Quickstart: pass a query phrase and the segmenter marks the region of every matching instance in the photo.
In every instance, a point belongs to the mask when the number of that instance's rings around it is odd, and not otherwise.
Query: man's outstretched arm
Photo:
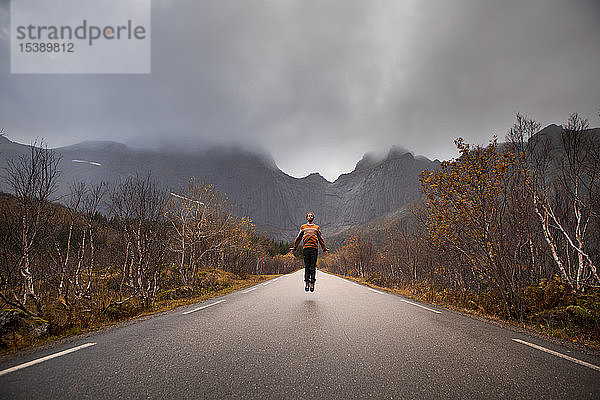
[[[291,252],[295,252],[303,236],[303,232],[301,229],[300,231],[296,239],[295,240],[294,245],[291,249],[290,248]]]
[[[329,250],[326,246],[321,234],[320,230],[321,229],[317,230],[317,237],[320,244],[324,253],[327,253]]]

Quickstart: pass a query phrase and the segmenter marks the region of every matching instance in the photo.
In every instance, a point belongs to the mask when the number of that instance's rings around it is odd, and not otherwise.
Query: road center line
[[[529,346],[536,349],[556,356],[581,365],[595,370],[600,371],[600,366],[585,362],[552,350],[543,347],[535,344],[531,343],[518,339],[513,338],[512,340],[519,343]]]
[[[224,300],[220,300],[213,303],[199,307],[195,309],[189,311],[183,312],[181,313],[184,315],[188,314],[204,309],[208,307],[213,306],[217,304],[226,301]]]
[[[409,304],[419,307],[432,312],[439,314],[440,314],[443,312],[435,310],[410,301],[403,299],[399,299],[402,301]]]
[[[254,288],[251,288],[242,292],[243,293],[247,293],[257,289],[257,287],[252,287]]]
[[[48,360],[68,354],[96,344],[95,342],[91,342],[56,353],[34,360],[0,371],[0,376],[22,369]]]

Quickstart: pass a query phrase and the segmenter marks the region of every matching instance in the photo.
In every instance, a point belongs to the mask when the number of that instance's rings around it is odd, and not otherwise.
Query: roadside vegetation
[[[281,254],[284,244],[259,236],[248,218],[235,217],[230,202],[213,187],[193,179],[173,192],[164,189],[149,175],[133,175],[116,182],[91,185],[85,182],[72,182],[67,197],[55,198],[60,177],[58,155],[42,145],[33,145],[30,152],[10,161],[2,176],[12,193],[0,193],[0,353],[10,352],[61,337],[88,331],[112,323],[198,301],[256,283],[273,275],[290,272],[299,267],[299,259]]]
[[[446,305],[525,326],[546,334],[578,342],[600,350],[600,280],[598,268],[600,257],[600,138],[588,129],[587,121],[572,113],[559,136],[536,137],[540,124],[519,114],[504,143],[500,145],[494,137],[487,146],[469,145],[459,138],[455,142],[460,153],[458,158],[444,162],[439,170],[422,172],[421,181],[424,198],[405,214],[372,231],[358,231],[348,237],[343,245],[330,255],[322,258],[321,265],[330,271],[394,290],[437,304]]]

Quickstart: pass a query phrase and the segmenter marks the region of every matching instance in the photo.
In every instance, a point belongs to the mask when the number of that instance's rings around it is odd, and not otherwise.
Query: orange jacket
[[[318,248],[319,243],[324,251],[326,250],[326,246],[322,237],[319,226],[311,223],[307,223],[302,225],[299,233],[295,241],[294,246],[295,250],[298,246],[302,238],[303,240],[303,247],[305,248],[310,247],[319,249]]]

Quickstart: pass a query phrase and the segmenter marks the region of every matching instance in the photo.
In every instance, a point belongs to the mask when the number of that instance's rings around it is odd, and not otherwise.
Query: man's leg
[[[311,253],[309,248],[304,248],[303,251],[303,256],[305,268],[304,277],[304,281],[306,282],[310,282],[310,273],[311,257]]]
[[[316,264],[318,253],[318,249],[310,248],[310,263],[308,267],[309,277],[310,283],[309,288],[311,292],[314,291],[314,287],[316,270]]]
[[[311,255],[310,248],[304,248],[303,251],[303,255],[305,267],[304,277],[305,285],[305,291],[309,291],[310,275]]]
[[[318,255],[318,249],[315,249],[313,254],[314,254],[312,258],[311,259],[311,269],[310,274],[311,272],[310,280],[313,285],[316,280],[316,267]]]

